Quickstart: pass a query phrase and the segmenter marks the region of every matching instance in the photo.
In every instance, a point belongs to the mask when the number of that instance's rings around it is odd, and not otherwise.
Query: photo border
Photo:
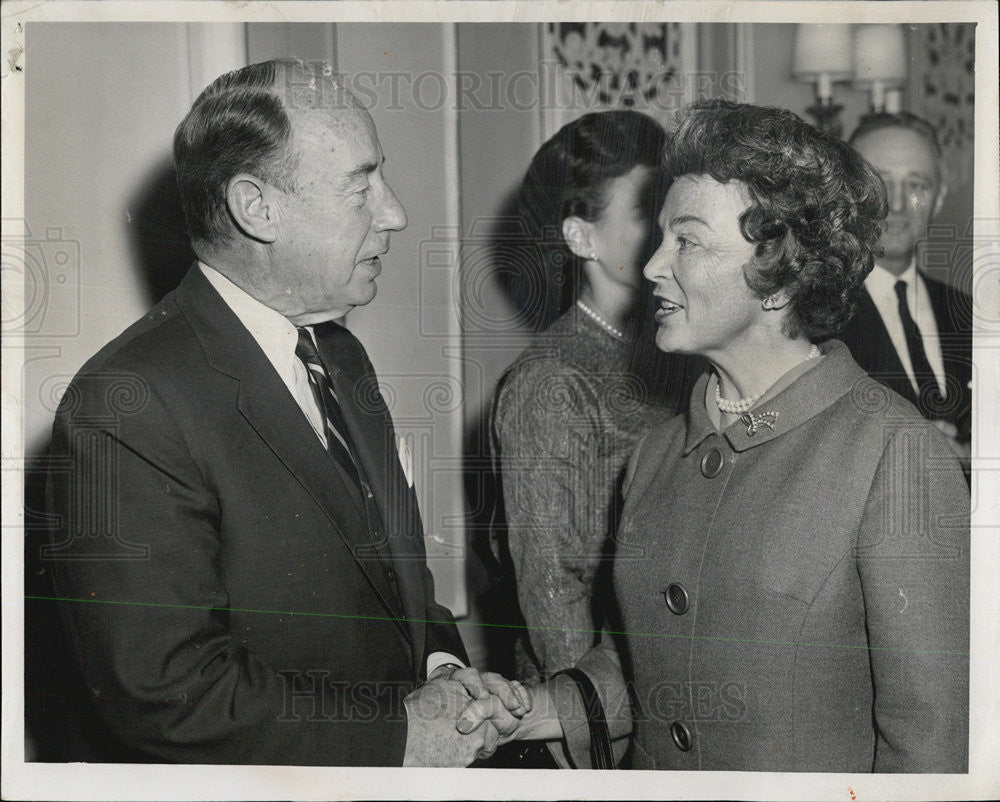
[[[618,774],[492,770],[313,767],[123,765],[30,763],[23,762],[23,543],[22,404],[23,337],[6,336],[2,344],[3,409],[3,605],[2,796],[6,799],[475,799],[635,798],[676,799],[989,799],[999,794],[997,756],[1000,751],[1000,730],[997,674],[1000,610],[1000,536],[1000,358],[1000,331],[976,329],[974,346],[976,364],[971,598],[970,771],[968,775],[897,775],[740,772],[626,772]],[[59,0],[52,2],[9,1],[2,5],[3,195],[4,236],[15,235],[24,211],[24,71],[30,68],[30,54],[24,53],[24,24],[35,21],[342,22],[541,22],[556,19],[627,21],[743,22],[976,22],[975,242],[984,248],[974,278],[977,304],[1000,308],[1000,188],[998,164],[997,7],[993,2],[681,2],[324,2],[92,2]],[[5,316],[24,309],[24,287],[4,279],[3,304]]]

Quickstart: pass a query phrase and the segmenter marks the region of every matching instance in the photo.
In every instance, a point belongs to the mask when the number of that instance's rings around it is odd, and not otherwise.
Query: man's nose
[[[408,221],[405,210],[398,198],[389,186],[385,184],[383,195],[376,219],[376,226],[378,230],[389,231],[399,231],[407,227]]]
[[[889,208],[891,212],[902,212],[906,204],[904,188],[902,182],[890,181],[886,183]]]

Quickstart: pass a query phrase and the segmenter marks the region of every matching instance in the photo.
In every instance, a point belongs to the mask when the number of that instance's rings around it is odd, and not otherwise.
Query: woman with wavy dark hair
[[[506,542],[497,544],[516,577],[517,595],[527,634],[516,642],[516,673],[528,682],[575,663],[592,645],[611,614],[605,579],[612,526],[618,515],[617,491],[629,452],[642,432],[675,414],[681,395],[676,388],[653,399],[643,378],[651,371],[636,368],[638,327],[634,315],[642,282],[641,269],[653,248],[659,164],[666,135],[654,120],[634,110],[588,114],[567,125],[541,147],[531,163],[517,197],[515,217],[525,235],[516,265],[543,304],[535,318],[551,319],[553,307],[562,312],[499,379],[492,416],[494,454],[498,456],[506,521]]]
[[[631,457],[618,540],[635,558],[615,562],[614,581],[628,647],[631,712],[616,654],[598,646],[577,663],[598,686],[613,736],[627,733],[634,721],[633,768],[853,772],[966,772],[968,756],[969,498],[962,471],[943,436],[902,398],[867,376],[833,334],[839,330],[872,264],[886,210],[885,188],[874,169],[845,143],[819,132],[788,111],[715,101],[692,106],[669,139],[664,161],[673,180],[659,218],[664,240],[643,271],[655,286],[659,348],[706,356],[711,365],[694,386],[688,413],[648,432]],[[572,681],[561,675],[534,692],[534,711],[519,722],[494,714],[508,737],[562,738],[577,765],[589,765],[587,714]],[[484,699],[465,712],[473,720],[494,713],[495,703]]]

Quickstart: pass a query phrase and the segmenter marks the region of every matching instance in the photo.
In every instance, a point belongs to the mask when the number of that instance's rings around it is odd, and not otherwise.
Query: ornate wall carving
[[[910,44],[913,72],[910,83],[912,109],[935,125],[944,152],[945,168],[948,184],[956,191],[972,186],[973,176],[975,81],[975,24],[937,23],[911,26]],[[971,219],[971,207],[967,212],[967,219]]]
[[[543,105],[543,138],[547,138],[566,122],[588,111],[616,108],[633,108],[664,120],[693,96],[692,76],[695,71],[695,34],[693,25],[678,23],[651,23],[552,22],[542,25],[540,68],[545,95]]]

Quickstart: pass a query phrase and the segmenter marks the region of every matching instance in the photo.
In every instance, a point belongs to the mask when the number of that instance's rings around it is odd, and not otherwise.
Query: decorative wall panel
[[[587,112],[615,108],[633,108],[664,121],[694,95],[693,76],[695,72],[695,30],[693,24],[671,23],[550,22],[543,25],[540,64],[543,99],[542,134],[546,139],[567,122]]]
[[[973,179],[973,146],[974,134],[975,24],[937,23],[928,25],[912,26],[910,39],[912,74],[910,83],[911,107],[914,112],[928,119],[936,128],[944,152],[945,174],[954,198],[959,188],[971,187]]]

